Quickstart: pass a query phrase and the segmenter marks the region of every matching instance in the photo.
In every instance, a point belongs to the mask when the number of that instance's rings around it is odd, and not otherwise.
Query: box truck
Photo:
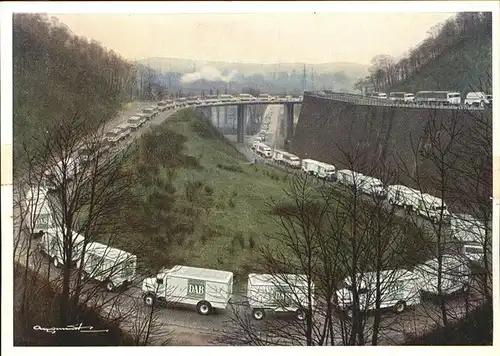
[[[361,192],[372,196],[378,198],[384,198],[387,196],[387,192],[384,188],[382,181],[376,178],[364,175],[360,180],[359,188]]]
[[[272,152],[271,148],[266,145],[267,144],[260,143],[258,145],[257,143],[256,150],[257,154],[258,154],[265,158],[271,158],[272,154]]]
[[[446,295],[453,294],[457,292],[467,293],[469,289],[471,280],[471,270],[461,255],[443,255],[442,258],[441,281],[441,294]],[[438,259],[435,258],[415,267],[414,272],[418,277],[417,280],[420,284],[419,288],[424,294],[438,295]]]
[[[390,185],[387,189],[387,199],[389,204],[399,206],[405,208],[412,207],[417,197],[421,195],[421,192],[411,188],[401,185]]]
[[[320,162],[317,165],[317,177],[324,180],[329,181],[335,181],[336,179],[336,170],[335,166],[328,164]]]
[[[77,266],[81,268],[81,276],[82,280],[96,280],[104,283],[106,289],[111,292],[120,287],[131,283],[135,277],[136,273],[136,266],[137,260],[136,256],[120,249],[111,247],[97,242],[92,242],[87,245],[85,251],[85,255],[83,259],[83,266]]]
[[[195,306],[199,314],[204,315],[208,315],[212,313],[214,309],[226,309],[232,296],[233,286],[233,272],[177,265],[170,269],[164,269],[157,274],[156,278],[145,278],[142,284],[143,299],[145,304],[152,307],[156,302],[163,303],[169,302]]]
[[[23,230],[31,234],[32,233],[40,237],[51,228],[54,228],[56,224],[54,214],[48,198],[48,189],[44,187],[40,186],[38,188],[32,187],[27,190],[24,208],[26,212],[25,220],[23,222]]]
[[[318,167],[320,164],[321,163],[317,161],[312,159],[303,159],[302,162],[302,169],[305,173],[316,176],[317,175]]]
[[[43,235],[37,245],[39,252],[47,256],[56,268],[62,267],[66,262],[66,258],[67,256],[64,249],[64,235],[62,230],[58,228],[50,228]],[[81,255],[85,238],[81,235],[73,231],[71,231],[71,240],[67,242],[71,244],[71,260],[70,265],[74,266],[81,257]]]
[[[247,299],[251,309],[253,318],[257,320],[262,320],[265,316],[266,312],[294,312],[298,320],[304,320],[306,315],[305,312],[309,306],[309,300],[308,295],[311,294],[312,304],[314,308],[314,285],[311,281],[311,289],[308,289],[308,280],[306,275],[280,274],[276,275],[264,274],[249,274],[248,278],[247,293]]]
[[[451,216],[444,201],[442,199],[438,198],[426,193],[420,193],[422,194],[412,196],[413,202],[412,206],[416,213],[420,215],[428,218],[431,222],[436,223],[442,218],[446,222]]]
[[[364,176],[362,174],[346,169],[342,170],[337,171],[337,182],[347,187],[352,188],[356,188],[356,190],[360,190],[361,185],[361,181],[362,181]]]
[[[417,281],[418,276],[407,270],[402,269],[396,270],[383,270],[379,272],[380,309],[393,309],[396,313],[401,313],[409,306],[418,304],[420,300],[419,286],[422,284]],[[377,272],[367,272],[356,274],[356,285],[359,298],[358,310],[364,312],[376,309],[377,285]],[[337,301],[337,308],[350,316],[354,307],[353,291],[354,287],[351,278],[347,277],[343,282],[342,288],[336,291]]]
[[[483,260],[484,254],[484,246],[487,232],[485,224],[468,214],[453,214],[450,223],[451,237],[460,244],[460,250],[466,260],[472,263],[479,263]]]

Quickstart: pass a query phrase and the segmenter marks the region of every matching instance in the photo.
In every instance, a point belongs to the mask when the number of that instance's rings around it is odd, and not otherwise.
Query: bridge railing
[[[370,97],[366,97],[358,94],[344,93],[326,92],[322,93],[318,92],[304,92],[304,95],[341,101],[352,103],[357,105],[378,106],[392,107],[409,108],[418,108],[441,109],[451,109],[464,110],[481,111],[485,109],[481,107],[468,107],[461,105],[457,106],[453,105],[434,105],[415,103],[398,103],[389,101],[386,99],[381,99]]]

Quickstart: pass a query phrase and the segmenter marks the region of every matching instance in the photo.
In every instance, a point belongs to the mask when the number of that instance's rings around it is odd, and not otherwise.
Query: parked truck
[[[69,233],[66,239],[67,246],[64,245],[64,232],[59,228],[49,228],[43,235],[37,245],[39,252],[47,256],[56,268],[59,268],[66,264],[67,252],[71,248],[71,260],[70,265],[72,266],[76,265],[81,256],[82,251],[85,238],[81,235],[71,230],[71,238]]]
[[[359,186],[360,190],[364,193],[372,196],[379,199],[383,199],[387,196],[387,192],[384,188],[382,181],[380,179],[364,175],[360,180],[360,184]]]
[[[256,145],[256,153],[265,158],[271,158],[272,154],[272,151],[270,147],[263,143],[260,143]]]
[[[54,218],[53,211],[48,198],[48,189],[44,187],[40,186],[38,187],[32,187],[27,190],[24,204],[25,218],[23,222],[23,230],[35,236],[40,237],[51,228],[55,227],[56,223]]]
[[[336,169],[333,165],[320,162],[318,162],[317,167],[317,174],[316,174],[318,178],[328,181],[335,181],[336,179]]]
[[[432,222],[435,223],[439,222],[441,218],[444,222],[448,221],[451,216],[450,212],[449,212],[445,203],[442,199],[438,198],[426,193],[422,193],[420,194],[416,194],[411,196],[412,201],[411,205],[413,209],[417,214],[427,218]]]
[[[310,175],[316,176],[319,168],[318,168],[321,163],[315,160],[311,159],[303,159],[302,162],[302,171]]]
[[[77,266],[81,268],[81,276],[82,280],[96,280],[103,283],[106,289],[111,292],[120,287],[131,283],[135,277],[136,273],[136,267],[137,259],[135,255],[117,248],[96,242],[91,242],[86,246],[85,253],[83,260],[83,266]]]
[[[469,290],[471,282],[471,270],[462,256],[458,255],[442,255],[441,280],[441,295],[450,295],[458,292],[467,293]],[[429,295],[436,295],[439,293],[438,286],[438,277],[439,273],[438,266],[438,259],[434,258],[414,268],[414,272],[418,277],[420,284],[419,288],[422,293]]]
[[[420,300],[419,286],[422,284],[417,282],[418,276],[408,270],[402,269],[397,270],[383,270],[378,272],[380,297],[380,309],[392,309],[398,313],[403,312],[407,307],[418,304]],[[337,308],[351,317],[354,307],[354,302],[353,291],[355,287],[359,297],[359,302],[357,306],[359,311],[366,312],[377,308],[377,272],[366,272],[356,274],[356,285],[353,285],[351,277],[347,277],[343,282],[342,288],[336,291],[337,303]]]
[[[294,312],[298,320],[304,320],[306,315],[305,312],[309,306],[309,294],[311,297],[312,307],[314,307],[314,283],[311,282],[311,288],[308,287],[308,280],[306,275],[280,274],[276,275],[266,274],[249,274],[248,278],[247,293],[247,299],[252,310],[252,315],[255,320],[262,320],[265,316],[266,312]]]
[[[485,224],[472,216],[468,214],[453,214],[450,220],[450,225],[451,235],[454,240],[460,244],[460,251],[469,263],[480,263],[483,261],[484,253],[484,246],[487,232]]]
[[[233,272],[177,265],[169,269],[164,269],[157,274],[156,278],[145,278],[142,284],[143,300],[146,305],[151,306],[158,302],[161,304],[169,303],[176,303],[195,306],[199,314],[204,315],[208,315],[212,313],[214,309],[226,309],[232,296],[233,288]]]

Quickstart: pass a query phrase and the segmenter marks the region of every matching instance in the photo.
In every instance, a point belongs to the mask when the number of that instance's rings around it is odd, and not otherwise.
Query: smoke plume
[[[217,68],[206,66],[199,71],[191,73],[184,74],[181,79],[181,83],[192,83],[199,80],[203,79],[207,81],[220,81],[228,83],[232,80],[237,73],[237,71],[233,70],[227,75],[223,75]]]

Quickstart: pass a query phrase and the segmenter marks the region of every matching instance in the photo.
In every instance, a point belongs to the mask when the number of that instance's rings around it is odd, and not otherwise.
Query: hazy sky
[[[291,62],[322,63],[329,62],[352,62],[369,64],[372,57],[378,54],[388,54],[398,56],[424,39],[429,28],[454,14],[448,13],[351,13],[335,13],[303,14],[160,14],[154,15],[136,14],[132,15],[120,14],[51,14],[70,27],[75,34],[92,38],[129,59],[140,59],[150,57],[167,57],[203,60],[262,63]]]

